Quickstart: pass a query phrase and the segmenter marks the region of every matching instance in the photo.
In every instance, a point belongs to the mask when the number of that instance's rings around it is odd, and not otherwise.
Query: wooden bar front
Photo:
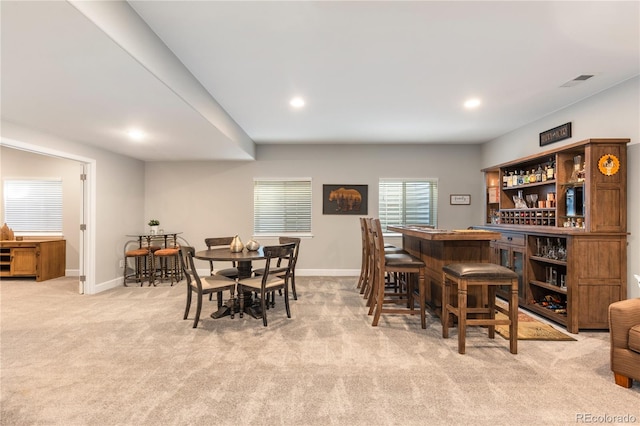
[[[475,263],[488,263],[492,261],[490,241],[500,239],[500,232],[481,230],[442,230],[416,226],[389,226],[387,230],[403,234],[403,248],[411,254],[422,259],[425,263],[427,268],[425,279],[426,283],[426,294],[427,302],[437,315],[441,316],[442,302],[443,276],[442,267],[447,264],[464,262]],[[474,293],[470,292],[468,296],[468,306],[477,306],[485,297],[480,293]]]

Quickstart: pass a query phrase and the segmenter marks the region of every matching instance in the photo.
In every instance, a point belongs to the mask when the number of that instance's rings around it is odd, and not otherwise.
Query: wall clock
[[[620,161],[615,155],[611,154],[605,154],[599,159],[598,164],[599,171],[603,174],[607,176],[611,176],[615,174],[619,171],[620,165]]]

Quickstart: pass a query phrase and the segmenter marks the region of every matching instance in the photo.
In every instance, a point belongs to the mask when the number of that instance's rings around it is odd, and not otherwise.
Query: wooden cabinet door
[[[11,275],[36,275],[36,268],[37,260],[35,247],[28,248],[14,248],[11,250],[12,254],[11,269]]]
[[[497,258],[496,263],[514,271],[518,276],[518,285],[519,303],[522,305],[526,304],[527,296],[524,273],[525,251],[524,247],[513,246],[507,244],[495,243]],[[501,292],[504,298],[509,294],[508,287],[505,285]]]

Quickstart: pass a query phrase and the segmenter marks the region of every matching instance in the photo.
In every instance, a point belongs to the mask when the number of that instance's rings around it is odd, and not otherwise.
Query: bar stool
[[[138,242],[132,240],[126,242],[124,246],[124,262],[123,283],[126,288],[127,286],[127,280],[135,277],[135,281],[140,283],[142,287],[144,278],[148,275],[149,250],[146,248],[142,248],[136,247],[135,249],[129,249],[128,247],[134,244],[138,247]],[[127,261],[130,257],[134,260],[134,267],[132,273],[128,273]]]
[[[426,329],[425,296],[425,275],[426,265],[422,260],[404,252],[389,253],[385,251],[381,226],[378,218],[370,221],[370,230],[374,245],[373,255],[374,259],[374,266],[373,283],[371,292],[372,296],[369,313],[374,315],[372,326],[377,326],[381,314],[421,314],[421,328]],[[400,285],[404,284],[404,292],[386,293],[386,274],[397,274],[402,278]],[[419,311],[415,310],[414,289],[411,275],[417,276],[419,288]],[[406,301],[406,307],[397,306]],[[388,306],[394,303],[395,307]]]
[[[490,263],[455,263],[443,266],[443,281],[444,285],[442,298],[443,310],[443,338],[448,338],[450,314],[456,315],[458,322],[458,353],[465,354],[466,326],[471,325],[488,325],[488,337],[493,339],[495,335],[495,325],[509,325],[510,353],[517,354],[518,300],[518,275],[513,271],[505,267]],[[487,306],[479,307],[467,307],[467,300],[468,288],[471,286],[481,286],[486,287],[488,294],[488,301]],[[510,285],[510,295],[507,309],[495,304],[497,286]],[[458,298],[457,307],[451,304],[452,285],[456,285]],[[494,318],[496,309],[509,317],[503,320]],[[469,313],[489,315],[484,318],[467,318]]]
[[[363,294],[366,288],[369,274],[369,248],[367,240],[367,236],[368,232],[366,226],[366,218],[362,217],[358,219],[360,219],[361,234],[361,269],[359,277],[356,288],[361,289],[360,293]]]
[[[362,242],[364,247],[363,252],[363,257],[366,257],[366,262],[363,263],[364,274],[360,292],[367,300],[366,306],[371,307],[373,296],[372,291],[375,278],[374,275],[375,270],[374,243],[372,235],[372,224],[373,218],[362,218],[361,222]],[[393,287],[397,294],[400,289],[400,277],[398,273],[387,273],[385,276],[385,285]],[[383,244],[385,254],[409,254],[403,249],[395,246],[389,243]]]
[[[179,246],[166,248],[155,250],[152,256],[157,260],[160,273],[159,282],[164,278],[170,277],[170,285],[173,286],[175,278],[176,283],[181,280],[181,276],[179,262]],[[155,287],[155,281],[153,283]]]

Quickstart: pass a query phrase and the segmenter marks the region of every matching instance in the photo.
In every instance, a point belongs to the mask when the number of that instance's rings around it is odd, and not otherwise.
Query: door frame
[[[96,232],[95,228],[96,218],[96,181],[95,177],[96,163],[95,159],[74,154],[38,145],[31,144],[16,140],[3,137],[0,140],[0,145],[37,154],[45,155],[75,161],[82,163],[84,172],[87,175],[83,185],[82,196],[82,210],[86,231],[81,231],[80,235],[79,248],[80,264],[79,276],[85,276],[85,282],[79,281],[79,285],[78,290],[80,294],[95,294],[96,285],[95,272],[95,254],[96,250],[95,241]]]

